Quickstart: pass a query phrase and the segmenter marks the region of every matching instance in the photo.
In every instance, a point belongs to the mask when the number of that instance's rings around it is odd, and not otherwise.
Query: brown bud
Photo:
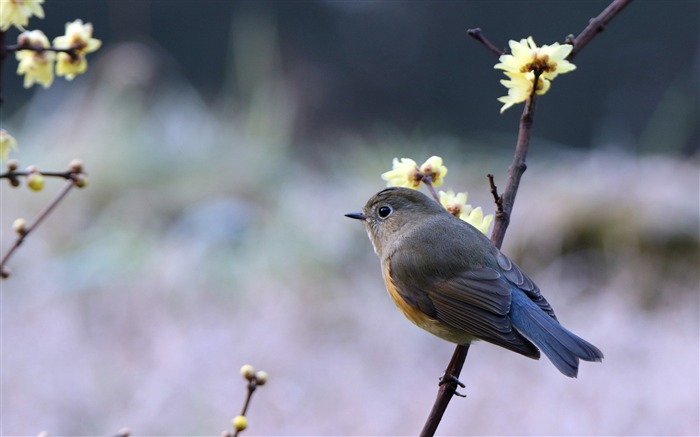
[[[19,162],[15,159],[9,159],[7,162],[7,167],[8,171],[13,171],[17,170],[19,166]]]
[[[20,235],[26,235],[27,231],[26,223],[25,219],[21,218],[18,218],[14,220],[13,225],[13,230]]]

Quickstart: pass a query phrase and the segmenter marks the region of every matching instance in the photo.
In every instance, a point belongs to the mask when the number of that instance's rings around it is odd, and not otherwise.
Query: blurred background
[[[466,35],[467,28],[480,27],[498,47],[531,35],[541,45],[578,34],[608,1],[380,1],[45,1],[45,19],[31,18],[29,29],[41,28],[52,40],[76,17],[92,23],[104,46],[89,58],[89,71],[71,82],[58,78],[50,89],[23,89],[12,57],[4,67],[1,125],[18,139],[20,150],[10,156],[44,170],[62,170],[72,158],[82,158],[91,178],[88,189],[72,192],[11,259],[12,277],[1,282],[2,383],[0,412],[2,435],[109,435],[126,426],[137,435],[219,435],[241,409],[246,389],[238,370],[244,362],[269,372],[269,382],[252,398],[247,435],[417,435],[435,398],[438,380],[455,348],[413,326],[396,310],[385,292],[378,262],[360,224],[344,217],[385,186],[379,175],[390,169],[392,158],[442,156],[449,171],[444,188],[469,192],[469,203],[494,211],[486,174],[494,173],[498,187],[504,187],[522,104],[499,115],[502,72],[493,69],[496,57]],[[700,3],[694,0],[634,1],[574,60],[579,69],[557,79],[549,93],[539,100],[528,162],[503,248],[538,284],[565,326],[604,350],[604,363],[583,363],[577,380],[566,379],[545,359],[533,361],[485,343],[472,346],[462,375],[467,399],[454,398],[438,431],[443,435],[698,435],[700,431],[699,223],[700,209],[699,57]],[[15,217],[33,218],[63,184],[49,179],[42,193],[2,186],[2,253],[15,241],[11,226]]]

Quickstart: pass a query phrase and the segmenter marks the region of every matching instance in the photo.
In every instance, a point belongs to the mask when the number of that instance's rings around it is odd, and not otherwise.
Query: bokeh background
[[[11,157],[46,170],[62,170],[73,157],[83,158],[90,176],[89,188],[72,193],[11,259],[12,276],[1,283],[1,423],[3,435],[109,435],[126,426],[137,435],[219,435],[241,409],[246,387],[238,372],[244,362],[269,372],[270,380],[253,396],[246,435],[417,435],[435,398],[438,380],[454,347],[414,327],[395,310],[383,287],[379,265],[360,224],[344,218],[385,185],[378,175],[390,168],[392,158],[442,156],[449,170],[445,187],[469,192],[469,202],[494,212],[485,174],[492,172],[504,187],[522,105],[500,115],[497,97],[505,94],[494,56],[466,35],[467,28],[480,27],[497,46],[531,35],[542,45],[577,33],[608,4],[604,1],[371,1],[46,1],[44,20],[32,18],[29,29],[40,28],[51,38],[77,17],[92,23],[104,46],[89,58],[89,72],[69,83],[59,78],[50,89],[22,89],[13,58],[4,65],[2,123],[18,139],[21,149]],[[538,283],[564,324],[605,351],[603,364],[584,363],[576,380],[565,379],[547,360],[533,361],[484,343],[472,346],[462,377],[468,398],[453,400],[438,431],[444,435],[699,435],[699,220],[700,181],[698,111],[700,3],[694,0],[635,1],[576,58],[577,71],[560,77],[538,104],[530,156],[503,249]],[[32,218],[62,185],[51,179],[41,194],[2,185],[2,252],[14,242],[11,225],[16,217]]]

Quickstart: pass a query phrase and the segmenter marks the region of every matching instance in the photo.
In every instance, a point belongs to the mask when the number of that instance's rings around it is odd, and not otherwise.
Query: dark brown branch
[[[469,344],[465,345],[458,345],[455,350],[446,370],[443,379],[451,379],[446,383],[440,384],[436,400],[423,428],[420,434],[421,437],[433,436],[451,399],[456,393],[458,379],[469,350]]]
[[[46,51],[61,52],[65,53],[71,56],[72,59],[76,60],[79,56],[76,50],[78,47],[62,48],[52,46],[46,47],[38,45],[26,44],[17,44],[5,47],[6,52],[27,51],[34,51],[40,53],[42,53]]]
[[[498,56],[504,55],[504,51],[497,47],[486,38],[480,28],[475,28],[473,29],[468,29],[467,32],[468,35],[480,42],[490,51]]]
[[[44,176],[49,177],[55,177],[65,179],[72,179],[77,173],[73,171],[57,172],[51,171],[47,172],[41,171],[37,173],[39,173]],[[35,172],[24,170],[17,170],[13,171],[9,171],[4,173],[0,173],[0,179],[6,178],[11,179],[15,178],[19,176],[28,176]]]
[[[527,101],[520,119],[519,130],[513,160],[508,169],[508,177],[505,190],[500,197],[500,210],[501,214],[497,214],[494,221],[494,227],[491,238],[494,244],[500,249],[504,239],[507,228],[510,222],[510,218],[521,178],[527,167],[526,161],[534,118],[534,114],[536,103],[536,97],[534,93]]]
[[[591,19],[587,27],[576,37],[572,40],[573,49],[568,58],[568,60],[572,60],[596,35],[604,30],[609,21],[613,19],[617,14],[629,4],[633,0],[613,0],[611,4],[607,7],[596,17]]]
[[[498,209],[502,207],[501,214],[497,214],[491,238],[495,245],[500,248],[510,221],[510,217],[521,178],[527,167],[526,160],[533,124],[536,99],[536,86],[533,86],[533,91],[526,104],[520,119],[518,136],[513,160],[508,170],[508,178],[505,191],[499,197],[491,176],[491,187]],[[574,39],[574,49],[569,57],[570,59],[589,43],[592,38],[623,8],[632,0],[614,0],[598,17],[593,19],[580,35]],[[433,436],[452,397],[455,393],[456,387],[450,384],[440,385],[437,398],[421,432],[424,437]],[[468,347],[458,345],[445,373],[446,377],[458,378],[466,358]],[[484,42],[484,38],[480,31],[471,35],[488,47]],[[540,76],[536,71],[536,76],[533,83],[537,84]],[[501,52],[488,48],[496,54]]]

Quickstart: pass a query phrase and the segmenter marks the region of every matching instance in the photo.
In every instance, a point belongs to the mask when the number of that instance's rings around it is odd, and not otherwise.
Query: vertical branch
[[[502,209],[501,213],[496,215],[494,223],[494,227],[491,238],[494,244],[500,249],[504,239],[507,228],[510,222],[510,218],[521,178],[527,167],[526,162],[526,157],[528,152],[535,112],[536,100],[534,93],[527,101],[520,119],[519,130],[513,160],[508,170],[508,176],[506,188],[502,195],[500,196]]]
[[[497,211],[491,240],[499,249],[502,245],[510,218],[521,178],[527,167],[526,162],[534,119],[536,104],[536,93],[537,86],[533,86],[533,90],[526,104],[520,119],[518,135],[513,160],[508,170],[508,177],[505,190],[499,197],[492,175],[489,175],[491,190],[497,205]],[[456,388],[459,383],[458,379],[468,352],[469,346],[458,345],[455,350],[439,389],[437,398],[423,428],[420,435],[425,437],[433,436],[452,397],[456,392]],[[574,48],[568,58],[570,60],[598,34],[604,29],[608,22],[618,14],[632,0],[614,0],[598,16],[590,20],[589,23],[577,37],[567,37],[566,43],[572,44]],[[481,29],[469,29],[468,34],[480,42],[489,50],[498,56],[503,53],[484,36]],[[534,84],[538,83],[540,72],[535,72]]]
[[[510,220],[510,216],[521,178],[527,167],[526,160],[534,118],[536,95],[534,94],[536,87],[533,87],[533,93],[528,100],[521,116],[518,136],[513,160],[508,171],[508,183],[505,191],[501,196],[502,213],[497,214],[491,239],[497,247],[501,247]],[[422,437],[429,437],[434,435],[448,405],[456,391],[460,374],[469,349],[469,345],[458,345],[445,372],[445,376],[440,386],[437,397],[420,435]],[[536,74],[535,83],[540,79]]]
[[[469,345],[457,345],[439,388],[436,400],[422,429],[420,435],[422,437],[429,437],[434,435],[448,405],[453,396],[456,392],[459,377],[468,353]]]

